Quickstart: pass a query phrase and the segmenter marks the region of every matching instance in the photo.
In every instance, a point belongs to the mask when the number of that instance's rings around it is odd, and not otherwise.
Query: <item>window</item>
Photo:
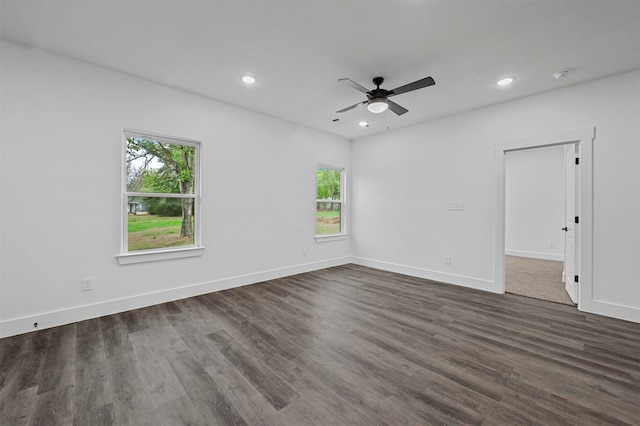
[[[344,175],[344,169],[325,166],[317,166],[316,171],[316,237],[344,234],[346,233],[345,224]]]
[[[141,255],[201,248],[199,234],[200,225],[199,204],[199,142],[183,140],[175,138],[125,130],[124,135],[123,223],[122,256],[137,254]],[[176,256],[149,257],[135,262],[188,256],[184,254]],[[130,261],[122,261],[119,256],[120,263],[133,263]]]

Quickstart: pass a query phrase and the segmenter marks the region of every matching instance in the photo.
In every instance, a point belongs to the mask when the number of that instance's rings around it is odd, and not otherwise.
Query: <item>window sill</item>
[[[190,248],[172,249],[161,251],[157,251],[133,252],[124,254],[120,254],[116,256],[120,265],[124,265],[148,262],[168,260],[178,259],[192,257],[202,256],[205,247],[188,247]]]
[[[342,234],[320,235],[316,235],[315,238],[316,243],[320,243],[336,241],[347,240],[349,237],[349,235],[344,233],[340,233]]]

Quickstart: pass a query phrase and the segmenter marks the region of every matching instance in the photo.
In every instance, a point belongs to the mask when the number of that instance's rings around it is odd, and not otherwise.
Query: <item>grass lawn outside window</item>
[[[345,206],[345,170],[341,168],[319,165],[316,168],[316,241],[327,239],[323,237],[342,236],[346,235]]]
[[[179,251],[178,257],[190,257],[186,252],[193,249],[196,255],[201,255],[199,198],[200,194],[199,158],[200,142],[130,130],[123,130],[124,159],[123,170],[123,222],[121,254],[117,256],[120,263],[139,263],[132,258],[139,254],[139,261],[162,260],[173,258],[169,254],[173,251]],[[154,253],[161,253],[161,256],[148,256]]]

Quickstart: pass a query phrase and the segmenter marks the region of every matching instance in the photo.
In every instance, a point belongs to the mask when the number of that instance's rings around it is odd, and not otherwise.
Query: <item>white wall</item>
[[[640,322],[640,169],[638,161],[640,157],[640,71],[624,74],[476,110],[353,141],[353,262],[496,292],[501,291],[495,280],[494,260],[494,146],[505,140],[595,126],[593,233],[594,248],[593,279],[593,302],[584,308],[594,312]],[[447,211],[447,202],[464,202],[464,211]],[[451,265],[444,265],[443,256],[451,256]]]
[[[315,244],[315,165],[319,163],[350,167],[351,142],[262,115],[59,56],[2,42],[1,97],[1,209],[0,337],[32,330],[35,321],[41,328],[276,277],[348,262],[350,251],[349,240]],[[115,257],[120,248],[122,132],[123,127],[202,141],[202,222],[204,251],[203,257],[132,265],[119,265]],[[80,278],[94,277],[94,290],[80,292]]]
[[[609,315],[640,321],[640,143],[640,74],[635,72],[429,122],[353,142],[297,126],[273,118],[62,57],[1,42],[0,153],[0,337],[32,330],[35,321],[41,328],[281,276],[348,262],[352,253],[354,262],[493,291],[494,145],[502,140],[574,128],[596,126],[594,181],[594,297]],[[121,128],[125,127],[203,141],[203,242],[206,247],[203,257],[123,266],[115,261],[120,245]],[[352,240],[316,244],[314,240],[315,165],[319,163],[352,167]],[[94,277],[94,290],[80,293],[80,278]],[[464,202],[463,212],[447,212],[447,202]],[[451,265],[443,266],[443,256],[451,256]]]
[[[564,233],[561,229],[564,225],[565,174],[564,155],[564,146],[549,147],[507,152],[506,157],[506,177],[505,210],[506,254],[510,255],[560,261],[564,261]]]

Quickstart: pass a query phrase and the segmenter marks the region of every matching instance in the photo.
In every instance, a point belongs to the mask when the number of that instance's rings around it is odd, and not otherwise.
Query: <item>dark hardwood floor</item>
[[[640,325],[583,313],[573,307],[512,295],[497,295],[351,265],[347,265],[118,314],[0,340],[0,424],[101,425],[384,425],[480,424],[485,425],[637,425],[640,418]]]

